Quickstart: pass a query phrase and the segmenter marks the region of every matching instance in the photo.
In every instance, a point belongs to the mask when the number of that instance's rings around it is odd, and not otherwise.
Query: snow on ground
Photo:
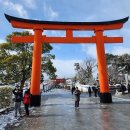
[[[1,114],[0,117],[0,130],[5,130],[5,126],[6,128],[7,124],[12,125],[14,124],[14,126],[18,126],[20,124],[20,120],[18,119],[21,117],[15,117],[14,115],[14,111],[11,111],[7,114]]]
[[[6,114],[0,114],[0,130],[5,130],[5,128],[8,124],[11,125],[16,126],[20,125],[21,120],[20,119],[22,118],[18,117],[16,117],[18,118],[14,117],[14,111],[11,111]],[[52,90],[51,90],[47,92],[44,93],[43,91],[42,96],[47,96],[48,95],[55,94],[55,91],[57,95],[59,92],[59,94],[63,92],[64,93],[63,91],[69,91],[70,93],[70,90],[55,89],[54,89]],[[124,98],[114,96],[113,99],[114,102],[121,101],[130,101],[130,99],[122,99]],[[37,111],[35,107],[33,107],[29,109],[33,112],[32,113],[36,111]],[[0,109],[0,111],[3,111],[5,109]],[[82,101],[83,103],[83,99],[84,99],[83,97]],[[86,102],[86,99],[85,100]]]
[[[8,124],[15,124],[15,126],[19,125],[19,121],[18,118],[14,117],[14,111],[12,111],[7,114],[1,114],[0,117],[0,130],[4,130],[4,129],[7,125]]]
[[[14,111],[10,111],[7,115],[6,113],[4,114],[0,114],[0,130],[5,130],[5,128],[8,124],[11,125],[18,126],[20,123],[20,119],[19,121],[20,117],[15,117],[14,114],[15,116]],[[41,93],[44,95],[48,95],[53,94],[51,93],[57,91],[55,90],[51,90],[45,93]],[[5,111],[5,109],[0,109],[0,112]],[[35,111],[33,110],[36,110],[32,107],[32,108],[29,109]],[[21,107],[23,107],[22,105]]]

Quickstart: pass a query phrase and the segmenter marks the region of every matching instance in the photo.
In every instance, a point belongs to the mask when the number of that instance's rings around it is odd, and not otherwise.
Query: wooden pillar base
[[[33,107],[31,106],[37,107],[41,105],[41,95],[31,95],[31,96],[30,106]]]
[[[112,98],[111,93],[100,93],[100,103],[112,103]]]

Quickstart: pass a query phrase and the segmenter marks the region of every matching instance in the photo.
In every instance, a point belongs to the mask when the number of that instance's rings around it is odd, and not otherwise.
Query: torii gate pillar
[[[31,104],[29,105],[34,106],[40,106],[41,98],[39,94],[40,94],[40,89],[39,84],[40,86],[41,72],[41,62],[42,46],[42,29],[36,29],[38,28],[34,29],[34,41],[33,54],[32,67],[32,71],[31,84],[30,93],[32,94],[31,99]]]
[[[95,31],[96,37],[96,47],[97,51],[98,69],[99,78],[100,90],[100,102],[102,103],[106,103],[104,102],[109,103],[113,102],[112,101],[112,98],[110,93],[109,90],[108,76],[107,71],[106,58],[105,54],[104,41],[103,34],[103,30],[97,30]]]

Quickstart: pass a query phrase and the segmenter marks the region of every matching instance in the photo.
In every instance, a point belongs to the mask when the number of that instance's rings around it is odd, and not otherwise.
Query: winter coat
[[[20,89],[18,90],[19,89],[14,89],[13,91],[14,97],[15,95],[14,100],[16,102],[21,102],[23,99],[22,89],[21,91]]]
[[[80,101],[80,96],[81,92],[79,90],[75,90],[74,92],[75,96],[75,101]]]
[[[88,89],[88,93],[91,93],[91,88],[89,87]]]
[[[25,93],[24,95],[23,102],[25,105],[29,105],[30,103],[30,94],[29,93]]]

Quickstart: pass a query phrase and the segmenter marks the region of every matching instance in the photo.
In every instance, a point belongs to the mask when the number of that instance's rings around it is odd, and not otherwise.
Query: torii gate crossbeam
[[[72,43],[76,44],[79,43],[96,43],[97,52],[98,68],[99,79],[100,89],[100,102],[103,103],[110,103],[112,102],[112,98],[110,93],[109,90],[108,77],[106,65],[106,59],[105,54],[104,43],[122,43],[123,41],[123,37],[111,37],[103,36],[103,31],[108,30],[122,29],[124,23],[128,20],[129,17],[128,17],[121,19],[112,21],[98,22],[67,22],[47,21],[43,21],[24,19],[15,17],[5,14],[5,16],[14,28],[31,29],[33,29],[34,33],[34,36],[20,36],[22,37],[14,36],[12,38],[12,42],[21,43],[30,42],[28,43],[34,42],[33,56],[32,71],[31,83],[31,87],[30,91],[32,95],[31,98],[31,106],[40,106],[40,83],[41,63],[42,43],[65,43],[63,44]],[[65,30],[66,32],[66,36],[64,37],[47,37],[46,35],[42,35],[43,30]],[[88,37],[73,37],[73,31],[75,31],[76,30],[83,30],[94,31],[95,35],[96,36]]]

